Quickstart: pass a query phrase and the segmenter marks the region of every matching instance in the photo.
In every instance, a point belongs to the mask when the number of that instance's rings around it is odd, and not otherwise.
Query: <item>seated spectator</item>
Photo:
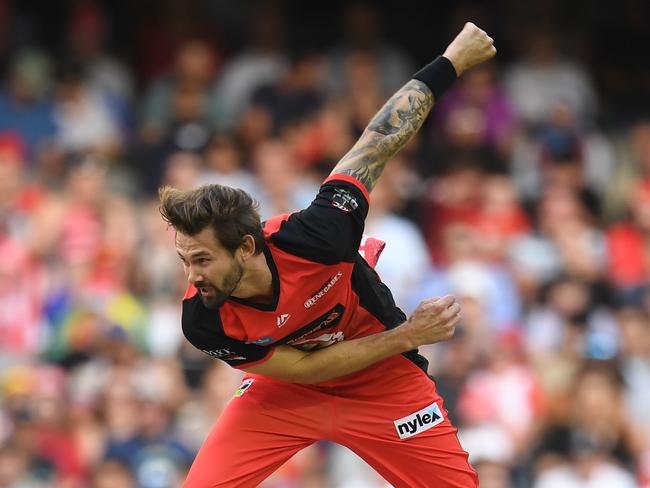
[[[255,149],[252,163],[258,178],[261,188],[261,194],[254,196],[261,203],[262,220],[279,214],[297,211],[307,207],[317,193],[320,182],[311,178],[308,174],[303,174],[297,171],[297,163],[290,153],[287,145],[281,141],[272,139],[259,144]]]
[[[55,101],[55,122],[58,130],[57,141],[63,150],[73,153],[96,153],[108,156],[120,154],[124,140],[119,118],[109,105],[109,101],[106,96],[100,92],[93,91],[86,81],[82,65],[74,61],[67,61],[60,66]]]
[[[262,86],[255,91],[251,100],[251,109],[265,111],[270,122],[269,131],[266,137],[280,135],[284,130],[289,130],[314,117],[323,104],[320,86],[322,75],[322,62],[319,55],[314,52],[306,51],[295,54],[286,73],[273,84]],[[245,112],[243,118],[244,124],[247,117]]]
[[[106,461],[98,466],[94,472],[91,488],[134,488],[136,485],[131,472],[128,467],[122,463],[114,461]]]
[[[256,11],[250,18],[249,35],[249,44],[226,64],[215,86],[216,93],[214,114],[216,118],[215,122],[218,130],[227,131],[238,125],[242,114],[249,108],[252,96],[260,87],[274,83],[282,77],[288,65],[288,61],[282,48],[284,31],[284,18],[271,8],[263,8]]]
[[[637,435],[624,412],[621,379],[616,370],[607,363],[589,363],[582,369],[568,395],[566,408],[557,422],[548,424],[543,432],[535,457],[537,472],[535,488],[555,487],[594,486],[603,488],[613,486],[630,488],[637,486],[630,472],[634,467],[639,448]]]
[[[397,46],[386,41],[382,33],[382,17],[375,4],[365,1],[357,1],[348,3],[343,11],[342,24],[344,35],[344,41],[339,45],[334,47],[329,54],[329,73],[328,82],[330,94],[338,95],[345,94],[346,89],[344,72],[349,53],[364,51],[370,54],[377,62],[378,75],[376,79],[380,81],[382,93],[392,93],[398,90],[411,76],[415,70],[412,62],[404,52]]]
[[[545,413],[545,399],[543,390],[534,370],[528,363],[521,346],[521,338],[516,330],[483,335],[489,343],[485,366],[470,373],[458,400],[458,410],[463,428],[475,429],[481,426],[497,430],[493,435],[498,439],[498,432],[505,436],[503,457],[499,461],[509,463],[513,461],[516,454],[527,451],[538,423]]]
[[[11,131],[16,133],[24,142],[27,148],[27,164],[31,163],[41,148],[57,136],[57,127],[55,123],[54,106],[51,99],[51,62],[45,54],[35,50],[26,50],[16,54],[11,64],[6,84],[0,91],[0,131]]]
[[[551,112],[559,104],[567,104],[576,115],[580,127],[592,127],[597,107],[597,99],[591,78],[582,66],[575,61],[562,58],[559,44],[560,36],[546,28],[536,28],[529,31],[524,42],[519,44],[524,50],[522,59],[510,67],[505,76],[505,86],[509,97],[513,102],[517,112],[529,126],[535,127],[547,121]]]
[[[259,184],[255,175],[243,166],[243,158],[242,149],[235,139],[226,135],[218,135],[213,137],[210,143],[204,152],[205,164],[205,168],[199,178],[199,184],[216,183],[242,189],[254,196],[260,194]]]
[[[625,132],[616,145],[618,149],[616,156],[616,165],[607,186],[605,194],[604,213],[607,221],[624,219],[628,214],[630,203],[630,194],[633,194],[640,181],[647,179],[650,175],[650,120],[641,120],[632,126],[629,130]]]
[[[98,2],[92,1],[81,3],[74,6],[70,14],[66,31],[66,49],[69,56],[83,65],[87,83],[93,91],[98,91],[113,97],[123,111],[127,109],[126,103],[132,100],[134,93],[132,74],[120,60],[114,57],[106,51],[107,29],[107,23],[106,12]]]
[[[510,262],[521,290],[528,299],[532,299],[543,285],[552,281],[563,273],[594,283],[602,281],[604,276],[606,261],[606,243],[601,230],[595,226],[593,216],[577,194],[565,187],[548,187],[537,205],[537,232],[523,235],[511,243],[509,254]]]
[[[213,106],[214,90],[212,85],[216,68],[216,55],[211,45],[199,39],[193,39],[187,41],[178,48],[173,72],[154,80],[146,89],[144,96],[143,109],[140,136],[145,145],[154,145],[160,142],[178,119],[198,119],[212,125],[214,120]]]
[[[484,64],[473,69],[460,79],[458,84],[437,104],[434,112],[435,126],[440,140],[455,147],[489,149],[508,158],[517,126],[515,114],[510,101],[495,80],[494,65]]]
[[[608,277],[610,282],[616,290],[618,297],[622,302],[641,304],[644,294],[649,282],[650,262],[647,246],[648,234],[650,230],[650,179],[639,180],[636,186],[628,196],[630,212],[630,219],[612,225],[607,232],[608,256]]]
[[[475,221],[479,213],[480,195],[476,190],[481,184],[483,173],[479,162],[471,155],[461,154],[454,158],[443,176],[434,180],[422,201],[421,224],[434,263],[445,265],[451,258],[445,254],[443,236],[447,227],[456,224],[463,224],[469,226]]]
[[[617,319],[621,334],[620,361],[621,372],[624,380],[624,393],[626,409],[639,434],[645,441],[644,449],[648,452],[650,448],[650,391],[644,386],[650,384],[650,318],[647,312],[640,308],[626,307],[618,310]]]

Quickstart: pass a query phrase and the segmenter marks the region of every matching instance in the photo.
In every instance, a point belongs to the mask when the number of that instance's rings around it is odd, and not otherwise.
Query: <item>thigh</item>
[[[245,389],[239,388],[240,396],[235,396],[222,413],[201,447],[184,483],[184,488],[226,487],[231,488],[257,486],[293,455],[322,437],[316,419],[327,409],[320,398],[311,397],[309,390],[302,391],[295,385],[285,385],[265,381],[259,378],[244,380]]]
[[[394,362],[374,380],[367,381],[363,394],[356,398],[347,397],[340,400],[337,422],[336,441],[348,447],[360,456],[388,481],[397,488],[469,488],[478,486],[478,477],[468,461],[468,454],[462,448],[458,440],[455,427],[451,424],[441,398],[437,393],[433,381],[405,358]]]

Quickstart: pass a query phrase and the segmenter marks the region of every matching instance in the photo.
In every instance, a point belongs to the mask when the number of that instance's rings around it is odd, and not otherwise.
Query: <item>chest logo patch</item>
[[[279,328],[281,327],[288,321],[291,316],[290,314],[285,314],[287,313],[277,316],[276,323],[277,327]]]

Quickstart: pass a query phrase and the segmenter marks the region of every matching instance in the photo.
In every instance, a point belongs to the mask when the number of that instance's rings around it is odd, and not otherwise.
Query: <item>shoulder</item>
[[[221,336],[225,338],[219,310],[211,310],[205,307],[202,303],[196,289],[193,285],[189,285],[188,289],[182,301],[182,331],[187,340],[196,347],[203,350],[218,341]]]

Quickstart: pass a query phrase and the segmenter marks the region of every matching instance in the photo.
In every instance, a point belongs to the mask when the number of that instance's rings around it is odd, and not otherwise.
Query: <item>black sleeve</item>
[[[352,262],[357,254],[362,237],[369,204],[367,191],[359,181],[349,175],[334,175],[325,181],[314,201],[305,209],[291,215],[281,224],[280,229],[270,237],[276,246],[293,254],[324,264],[333,264],[343,261]]]
[[[218,311],[210,310],[201,305],[199,297],[195,297],[183,300],[182,329],[184,334],[188,341],[196,348],[213,357],[224,361],[230,365],[237,368],[261,362],[270,356],[274,348],[244,342],[226,336],[221,325]]]

